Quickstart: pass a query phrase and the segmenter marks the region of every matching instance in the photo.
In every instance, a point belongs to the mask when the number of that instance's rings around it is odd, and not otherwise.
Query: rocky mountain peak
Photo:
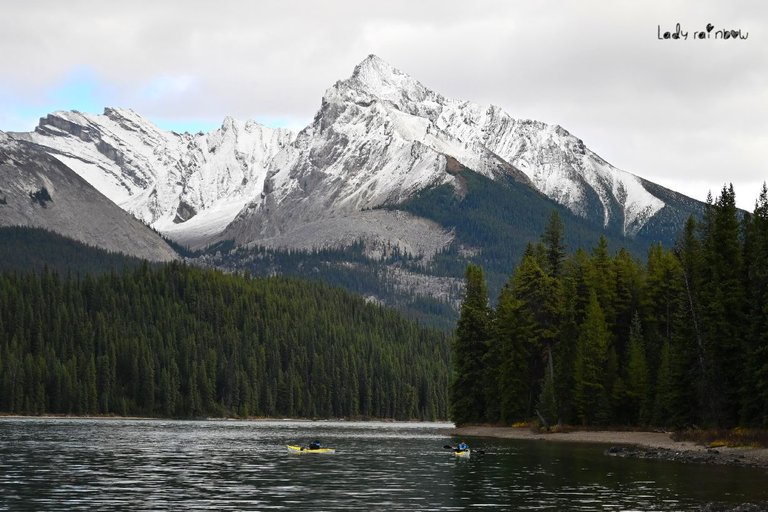
[[[190,233],[203,239],[223,230],[237,215],[240,228],[232,238],[245,243],[295,230],[300,224],[402,203],[424,189],[450,183],[459,191],[461,184],[449,169],[451,162],[496,181],[511,179],[534,189],[583,217],[599,215],[606,227],[617,225],[630,237],[665,204],[646,189],[638,178],[608,164],[562,127],[537,121],[512,119],[502,108],[446,98],[377,56],[369,55],[355,67],[351,75],[328,89],[314,121],[299,134],[226,117],[220,128],[206,134],[177,134],[161,130],[131,109],[106,107],[103,116],[59,111],[42,119],[39,129],[25,138],[42,146],[84,178],[92,179],[95,187],[129,212],[180,240]]]
[[[135,123],[148,124],[148,121],[143,118],[140,114],[129,108],[105,107],[103,113],[104,116],[118,123],[128,121]]]
[[[349,78],[338,82],[325,93],[324,102],[340,102],[349,101],[365,106],[377,101],[382,101],[395,106],[399,110],[412,114],[433,119],[437,116],[440,110],[439,105],[445,102],[445,98],[439,94],[427,88],[416,79],[394,67],[376,55],[370,55],[357,65]]]

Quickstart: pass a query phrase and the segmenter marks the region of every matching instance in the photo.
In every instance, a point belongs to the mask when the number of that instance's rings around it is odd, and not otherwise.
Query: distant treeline
[[[230,241],[225,241],[201,251],[187,253],[192,263],[204,267],[225,269],[257,276],[283,275],[327,283],[366,297],[372,296],[386,304],[394,306],[405,316],[427,326],[439,328],[446,331],[453,331],[458,315],[453,305],[422,293],[416,294],[401,290],[388,276],[387,266],[424,272],[419,259],[411,255],[401,252],[397,246],[388,247],[385,255],[375,259],[366,255],[365,245],[361,240],[346,247],[302,250],[236,246]],[[463,265],[456,276],[462,276]]]
[[[0,274],[0,412],[24,414],[106,414],[181,417],[230,416],[260,416],[434,419],[447,418],[449,340],[445,334],[422,328],[391,310],[366,303],[362,298],[326,285],[283,278],[254,279],[175,263],[160,267],[144,266],[95,276],[63,276],[51,271]]]
[[[54,232],[39,228],[15,226],[13,227],[0,227],[0,272],[13,271],[25,273],[31,271],[42,271],[45,267],[62,275],[71,274],[99,274],[114,269],[135,268],[142,264],[143,260],[118,253],[109,252],[60,235]]]
[[[702,220],[689,220],[674,250],[652,247],[643,265],[622,249],[612,256],[604,238],[589,254],[580,250],[566,258],[562,223],[555,213],[539,243],[528,247],[521,262],[501,292],[495,310],[489,307],[483,269],[471,265],[466,272],[467,290],[456,332],[450,414],[457,423],[507,423],[534,418],[544,424],[704,426],[732,427],[736,425],[768,427],[768,192],[764,186],[753,214],[742,215],[736,207],[733,187],[724,188],[716,201],[710,199]]]

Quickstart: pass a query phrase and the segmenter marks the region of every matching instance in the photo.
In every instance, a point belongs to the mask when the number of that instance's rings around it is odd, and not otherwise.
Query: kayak
[[[311,449],[295,445],[287,445],[288,451],[292,453],[335,453],[335,448],[325,448]]]
[[[463,450],[459,451],[460,450],[454,450],[453,453],[456,457],[463,458],[469,458],[472,450],[468,449],[467,450]]]

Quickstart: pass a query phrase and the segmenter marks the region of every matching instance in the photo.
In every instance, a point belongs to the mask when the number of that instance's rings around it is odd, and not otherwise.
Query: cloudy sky
[[[702,200],[710,190],[716,195],[725,183],[733,182],[740,207],[752,210],[762,182],[768,179],[768,2],[695,0],[609,1],[565,0],[524,1],[494,0],[449,1],[279,0],[153,1],[4,0],[0,25],[0,131],[30,131],[41,116],[53,110],[73,109],[100,114],[105,106],[130,107],[162,127],[183,131],[208,130],[220,125],[225,115],[299,129],[310,122],[327,87],[350,75],[355,65],[372,52],[446,96],[501,106],[513,116],[561,124],[613,165]],[[675,32],[677,22],[689,39],[659,40],[659,32]],[[720,29],[740,30],[747,39],[715,39]],[[693,39],[710,24],[709,38]]]

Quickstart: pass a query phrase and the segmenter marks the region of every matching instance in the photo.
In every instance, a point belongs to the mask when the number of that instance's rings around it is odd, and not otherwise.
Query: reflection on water
[[[604,457],[601,447],[483,439],[471,440],[474,448],[485,450],[485,454],[474,453],[469,460],[457,459],[441,446],[457,442],[439,433],[442,424],[269,421],[198,421],[55,419],[0,419],[0,509],[65,510],[151,510],[205,509],[226,510],[462,510],[488,507],[516,510],[694,510],[708,502],[768,501],[765,471]],[[315,437],[338,452],[332,455],[287,453],[286,444],[306,444]]]

